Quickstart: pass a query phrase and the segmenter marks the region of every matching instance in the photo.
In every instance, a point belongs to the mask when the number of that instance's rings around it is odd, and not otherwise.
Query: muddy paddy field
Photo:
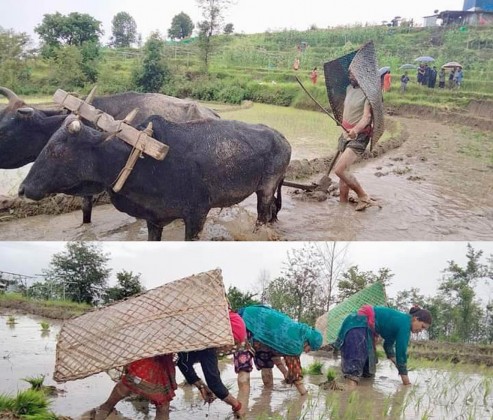
[[[395,369],[388,361],[382,360],[377,366],[377,373],[374,379],[364,380],[358,389],[350,392],[346,390],[334,391],[318,386],[326,380],[324,375],[329,368],[339,371],[341,361],[325,351],[303,356],[301,365],[305,368],[315,361],[323,363],[322,375],[305,375],[305,381],[310,395],[301,398],[295,389],[282,383],[280,373],[274,370],[275,384],[272,390],[264,390],[257,370],[252,371],[252,389],[247,419],[366,419],[370,418],[413,419],[480,419],[493,418],[493,368],[478,364],[463,364],[454,359],[450,362],[436,361],[430,362],[412,357],[414,349],[425,346],[429,349],[434,346],[446,353],[447,346],[428,342],[411,348],[410,367],[411,386],[403,386]],[[57,415],[80,420],[87,418],[84,413],[100,404],[109,395],[114,383],[108,374],[102,373],[80,380],[57,384],[52,379],[56,357],[56,339],[61,326],[61,321],[37,317],[32,315],[15,314],[16,324],[7,325],[7,318],[13,312],[3,309],[0,316],[0,372],[0,393],[13,394],[30,386],[22,379],[28,377],[45,376],[45,385],[56,387],[56,391],[51,400],[51,408]],[[221,419],[232,418],[228,406],[218,400],[209,406],[203,404],[196,389],[184,384],[182,375],[177,371],[178,388],[175,399],[171,402],[171,419]],[[141,400],[131,398],[120,403],[111,419],[152,419],[155,409]],[[233,394],[237,393],[236,379],[231,358],[226,358],[221,361],[220,367],[222,378]],[[43,333],[40,326],[41,321],[49,322],[51,329]],[[448,354],[454,355],[453,345]],[[199,366],[196,371],[201,375]]]
[[[386,122],[387,131],[377,148],[354,168],[355,175],[380,206],[371,207],[362,212],[354,212],[354,205],[340,205],[337,198],[337,176],[331,175],[332,185],[323,193],[309,194],[291,187],[283,187],[283,204],[278,223],[254,232],[256,201],[253,195],[240,204],[227,209],[213,209],[210,213],[200,240],[427,240],[491,240],[493,227],[493,104],[471,104],[468,111],[460,113],[442,112],[410,107],[387,109]],[[0,170],[0,240],[107,240],[130,241],[147,239],[145,222],[119,212],[102,198],[93,213],[93,224],[81,225],[80,199],[60,196],[49,198],[38,203],[31,203],[15,198],[16,189],[29,169]],[[256,104],[249,108],[222,112],[222,117],[265,123],[285,133],[293,148],[292,159],[287,179],[305,184],[319,183],[334,153],[338,130],[320,113]],[[163,240],[183,240],[184,224],[177,220],[163,229]]]

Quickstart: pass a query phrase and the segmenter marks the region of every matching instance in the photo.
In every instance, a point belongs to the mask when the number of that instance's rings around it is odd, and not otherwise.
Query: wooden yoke
[[[100,110],[78,98],[60,89],[55,92],[53,99],[55,103],[59,104],[73,112],[79,115],[86,120],[94,124],[104,131],[115,134],[119,138],[140,151],[158,160],[163,160],[168,152],[169,147],[153,138],[144,131],[140,131],[129,125],[124,121],[115,120],[112,116]]]

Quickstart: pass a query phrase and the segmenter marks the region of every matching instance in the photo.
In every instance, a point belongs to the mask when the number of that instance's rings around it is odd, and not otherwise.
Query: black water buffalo
[[[227,207],[240,202],[253,193],[257,194],[258,224],[274,221],[281,206],[281,187],[284,175],[290,161],[291,147],[282,134],[264,125],[255,125],[236,121],[212,119],[178,123],[168,121],[159,116],[151,116],[140,128],[152,121],[154,133],[153,137],[169,146],[168,155],[161,161],[148,157],[138,160],[133,170],[119,194],[112,192],[111,188],[125,164],[131,150],[131,146],[116,138],[108,139],[108,135],[85,125],[71,116],[52,137],[35,162],[19,190],[19,195],[38,200],[49,194],[63,191],[76,185],[96,183],[106,186],[113,203],[118,210],[147,221],[148,240],[160,240],[163,227],[176,219],[183,219],[185,223],[185,240],[196,240],[203,227],[210,208]]]
[[[0,111],[0,169],[7,169],[18,168],[34,161],[50,138],[62,124],[68,114],[62,108],[52,109],[39,109],[28,105],[13,92],[5,87],[0,87],[0,93],[9,99],[8,105]],[[192,101],[184,100],[156,93],[144,93],[129,92],[110,96],[96,97],[91,102],[97,108],[111,115],[116,119],[123,119],[135,108],[140,109],[132,123],[139,124],[148,117],[155,114],[160,115],[172,121],[187,121],[203,118],[219,118],[218,114],[211,110]],[[102,186],[94,184],[87,184],[84,190],[77,188],[78,193],[69,189],[63,192],[72,195],[86,195],[83,201],[83,223],[91,222],[92,199],[90,195],[99,193],[103,190]]]

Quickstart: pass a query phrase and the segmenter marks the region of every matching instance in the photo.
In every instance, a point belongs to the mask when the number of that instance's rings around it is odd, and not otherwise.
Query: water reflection
[[[274,387],[270,389],[264,387],[260,373],[255,368],[251,373],[251,393],[247,419],[262,419],[275,418],[282,419],[377,418],[405,419],[418,418],[490,418],[493,405],[493,378],[490,370],[484,369],[473,374],[462,371],[457,366],[446,369],[418,369],[410,372],[411,386],[403,386],[395,368],[385,359],[377,365],[377,374],[374,379],[362,381],[360,386],[354,391],[325,391],[318,386],[326,380],[325,375],[306,375],[304,381],[309,391],[309,395],[302,398],[294,387],[284,384],[282,374],[274,368]],[[82,414],[101,404],[111,391],[115,383],[104,373],[58,385],[52,379],[55,362],[56,336],[60,326],[51,322],[52,333],[40,338],[39,319],[28,316],[19,316],[14,327],[7,326],[5,316],[0,318],[0,393],[13,394],[30,386],[21,379],[45,375],[45,385],[56,387],[57,395],[52,400],[51,408],[58,414],[80,419]],[[204,405],[195,388],[183,385],[184,379],[177,370],[178,388],[175,399],[171,403],[171,420],[232,418],[231,410],[224,402],[216,401],[210,405]],[[113,420],[124,419],[141,420],[153,418],[155,411],[153,406],[139,399],[129,399],[118,404]],[[238,392],[237,379],[231,358],[221,360],[221,373],[224,381],[235,396]],[[317,356],[303,355],[301,360],[304,368],[316,360],[324,363],[324,373],[329,367],[339,371],[340,360]]]

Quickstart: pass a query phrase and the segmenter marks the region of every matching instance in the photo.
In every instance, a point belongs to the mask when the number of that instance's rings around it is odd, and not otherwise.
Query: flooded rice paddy
[[[493,150],[489,150],[488,133],[480,134],[477,142],[470,130],[463,130],[438,122],[408,118],[394,118],[407,134],[408,138],[400,147],[355,166],[354,172],[359,181],[382,207],[371,207],[362,212],[354,212],[354,205],[341,205],[336,197],[330,195],[323,202],[308,198],[289,187],[283,187],[283,207],[278,216],[280,222],[254,232],[256,216],[256,199],[254,195],[238,205],[227,209],[213,209],[210,213],[200,240],[237,240],[260,241],[264,240],[313,241],[338,240],[342,241],[363,240],[466,240],[491,240],[493,229],[493,168],[486,159],[480,160],[471,155],[470,148],[474,145],[485,156],[493,155]],[[138,241],[148,239],[145,223],[118,211],[110,204],[94,208],[92,225],[81,225],[81,211],[64,214],[51,214],[4,221],[0,223],[0,240],[97,240]],[[26,169],[0,171],[0,193],[13,194]],[[181,221],[177,221],[164,228],[163,240],[184,240],[184,226]],[[327,147],[311,152],[307,158],[326,156],[332,152]],[[293,142],[293,159],[304,148]],[[320,173],[301,183],[317,182],[322,177]],[[333,182],[338,183],[336,175],[330,175]]]
[[[478,367],[475,371],[463,370],[458,366],[447,368],[424,368],[414,367],[410,372],[411,386],[403,387],[395,369],[386,361],[381,361],[377,367],[377,373],[374,379],[362,381],[361,386],[355,391],[332,391],[320,389],[319,384],[325,381],[324,376],[305,375],[304,381],[309,391],[309,396],[300,397],[295,389],[282,383],[280,372],[274,371],[275,384],[272,390],[264,389],[259,374],[255,369],[252,373],[250,402],[247,419],[371,419],[482,419],[493,418],[493,371]],[[49,332],[42,332],[40,323],[44,319],[25,315],[15,315],[17,324],[7,325],[7,316],[0,317],[0,393],[13,394],[30,386],[21,379],[28,377],[45,376],[45,385],[57,386],[58,395],[53,397],[51,407],[55,413],[77,419],[84,419],[84,414],[104,401],[115,384],[105,372],[85,379],[57,384],[52,379],[55,362],[56,338],[61,326],[57,321],[45,320],[51,327]],[[229,407],[219,400],[209,406],[203,404],[196,389],[185,385],[181,374],[177,371],[178,390],[171,404],[171,419],[221,419],[232,418]],[[138,399],[130,399],[119,403],[112,419],[153,419],[154,407]],[[220,364],[222,378],[233,394],[237,393],[236,379],[231,359],[225,358]],[[340,361],[317,354],[302,356],[302,366],[306,367],[315,360],[324,363],[324,372],[330,367],[339,372]],[[411,361],[411,365],[419,366],[419,362]],[[200,377],[200,368],[196,365]]]

